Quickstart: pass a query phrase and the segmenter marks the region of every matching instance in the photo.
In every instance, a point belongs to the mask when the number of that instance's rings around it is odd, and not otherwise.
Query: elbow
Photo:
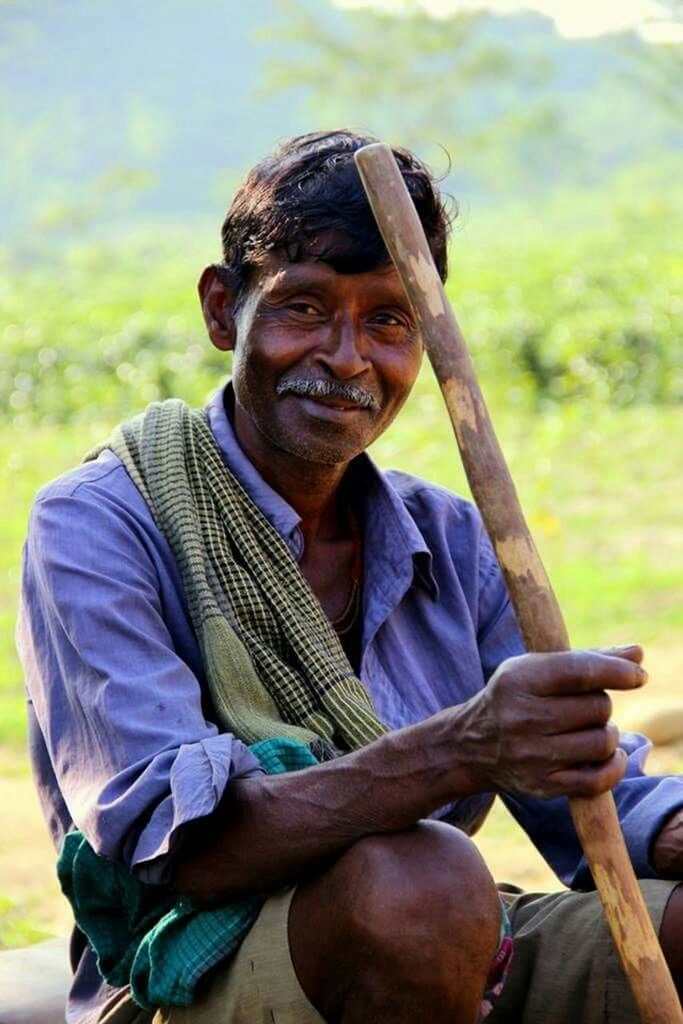
[[[207,874],[195,857],[188,856],[180,858],[172,873],[172,884],[177,893],[184,899],[199,907],[210,907],[219,902],[220,893],[216,892],[215,888],[207,884]]]
[[[199,909],[210,909],[229,903],[233,900],[245,895],[225,877],[223,872],[220,876],[208,866],[204,857],[189,855],[179,860],[172,874],[172,884],[177,893],[183,898]]]

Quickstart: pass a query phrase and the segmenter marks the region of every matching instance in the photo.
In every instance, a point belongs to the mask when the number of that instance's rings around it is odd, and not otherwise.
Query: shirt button
[[[288,539],[288,545],[291,553],[295,560],[299,561],[302,556],[304,546],[303,537],[300,529],[297,526]]]

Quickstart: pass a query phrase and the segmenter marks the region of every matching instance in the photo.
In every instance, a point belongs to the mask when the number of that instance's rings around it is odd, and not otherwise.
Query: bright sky
[[[535,10],[552,18],[559,33],[567,37],[597,36],[604,33],[636,28],[650,42],[683,42],[683,23],[666,18],[666,9],[655,0],[528,0],[524,2],[517,0],[418,0],[419,4],[433,16],[442,17],[457,11],[487,8],[502,14],[527,9]],[[406,0],[335,0],[338,6],[347,7],[371,6],[391,10],[399,10],[406,5]]]

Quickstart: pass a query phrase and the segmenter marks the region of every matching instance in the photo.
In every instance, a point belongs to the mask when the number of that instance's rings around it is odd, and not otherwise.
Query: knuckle
[[[525,656],[521,656],[516,656],[506,659],[498,668],[495,675],[495,681],[499,687],[509,687],[517,678],[520,666]]]
[[[500,666],[488,682],[486,689],[492,701],[499,703],[506,688],[506,678],[504,666]]]
[[[576,651],[576,667],[580,678],[584,683],[591,684],[594,682],[598,673],[598,666],[597,661],[598,657],[595,652],[586,650]]]
[[[614,767],[614,779],[612,785],[614,785],[621,780],[625,773],[628,765],[628,757],[625,751],[621,748],[617,747],[614,753],[612,762]]]
[[[618,741],[618,733],[615,737],[614,729],[608,724],[601,732],[601,757],[598,759],[605,761],[613,755]]]
[[[576,773],[572,768],[567,770],[556,772],[548,776],[545,782],[543,795],[548,798],[577,795]]]
[[[614,749],[611,735],[607,727],[598,728],[592,729],[587,737],[588,743],[585,749],[583,760],[586,762],[604,762],[610,757]]]
[[[610,697],[604,690],[595,694],[593,698],[593,706],[595,718],[606,725],[610,720],[613,708],[613,703]]]
[[[601,766],[591,769],[583,778],[581,795],[588,797],[597,796],[613,788],[623,775],[625,768],[625,759],[620,758],[617,752],[613,752]]]
[[[519,716],[515,708],[508,703],[503,703],[499,708],[499,716],[500,730],[504,735],[512,737],[512,744],[514,745],[516,736],[520,733],[520,725]]]

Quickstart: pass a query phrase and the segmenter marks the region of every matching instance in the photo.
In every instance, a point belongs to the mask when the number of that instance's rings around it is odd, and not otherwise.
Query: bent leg
[[[294,889],[290,888],[279,891],[266,901],[255,923],[247,934],[234,959],[210,972],[199,984],[192,1005],[188,1007],[162,1007],[148,1024],[255,1024],[266,1021],[281,1024],[324,1024],[323,1019],[304,993],[294,971],[290,954],[287,934],[289,910]],[[135,1019],[112,1017],[112,1024],[144,1024]]]
[[[294,968],[305,993],[328,1022],[346,1024],[385,1020],[398,1024],[420,1020],[468,1024],[477,1020],[488,972],[499,941],[500,907],[496,887],[475,845],[460,831],[437,822],[423,822],[411,829],[394,835],[368,837],[356,843],[331,866],[298,886],[290,909],[289,940]]]
[[[667,904],[659,934],[661,946],[668,964],[681,1001],[683,1002],[683,885],[678,885],[672,894]]]
[[[290,913],[291,888],[270,898],[234,959],[226,968],[219,969],[201,985],[193,1007],[158,1010],[153,1024],[248,1024],[271,1018],[281,1024],[322,1024],[327,1021],[405,1020],[403,996],[420,1009],[411,1012],[412,1022],[445,1019],[444,1005],[437,1005],[434,1014],[421,1007],[451,998],[449,984],[464,967],[456,958],[451,979],[440,973],[455,942],[449,930],[445,961],[437,955],[442,925],[427,929],[428,942],[417,945],[432,947],[434,956],[411,958],[409,942],[394,991],[387,993],[380,984],[379,995],[391,1007],[389,1015],[372,1010],[373,988],[386,971],[384,963],[374,964],[375,936],[356,949],[339,949],[340,918],[355,917],[356,892],[338,894],[342,902],[318,907],[312,899],[319,878],[301,885]],[[550,894],[522,894],[510,909],[515,940],[515,951],[510,974],[486,1024],[626,1024],[637,1024],[639,1019],[595,893],[564,892]],[[641,884],[649,910],[680,992],[683,951],[683,885],[649,880]],[[449,896],[454,891],[452,874],[445,866],[453,857],[466,863],[468,847],[437,850],[443,837],[434,835],[417,888],[430,881],[423,908],[431,910],[431,901],[438,893],[440,875],[447,874]],[[423,917],[410,899],[395,931],[398,935],[407,930],[416,942],[424,931]],[[388,880],[394,880],[402,852],[397,844],[392,864],[382,860]],[[466,1016],[449,1009],[449,1022],[474,1020],[478,1008],[465,1007]],[[489,892],[490,881],[484,867],[482,891],[464,892],[467,901]],[[469,921],[456,937],[459,949],[472,938]],[[137,1008],[129,1003],[122,1020],[138,1023]],[[354,870],[351,862],[342,866],[341,859],[324,874]],[[487,951],[485,968],[480,968],[476,987],[482,987],[491,954]],[[359,892],[368,884],[376,866],[372,865],[359,882]],[[356,850],[371,862],[377,850]],[[368,920],[355,934],[373,933]],[[353,962],[361,960],[359,977],[353,975]],[[467,977],[458,996],[467,999]],[[330,897],[332,890],[321,885],[318,891]],[[464,837],[451,829],[456,844]],[[420,978],[427,987],[426,995],[420,992]],[[472,877],[463,862],[463,875]],[[440,906],[435,916],[442,922]],[[323,1017],[313,1003],[325,1010]],[[400,1004],[394,1014],[393,1001]]]
[[[639,1024],[640,1018],[608,928],[597,893],[565,891],[549,894],[524,894],[516,899],[510,908],[515,952],[508,979],[487,1024],[604,1024]],[[680,984],[680,943],[683,903],[676,883],[649,879],[639,882],[647,907],[672,969]]]

